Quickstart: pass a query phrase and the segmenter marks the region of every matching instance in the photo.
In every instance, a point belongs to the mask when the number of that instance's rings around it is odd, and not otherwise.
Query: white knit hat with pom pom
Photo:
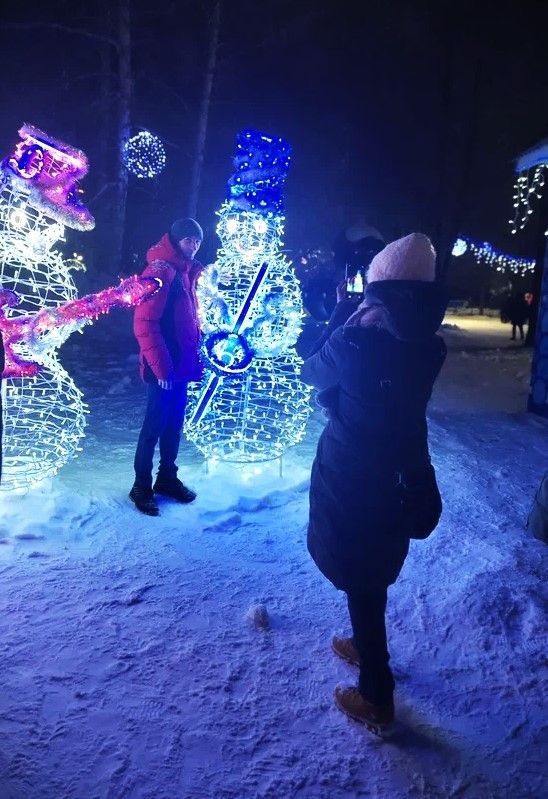
[[[367,283],[388,280],[435,281],[435,271],[436,253],[430,240],[425,234],[416,232],[390,243],[372,259],[367,274]]]

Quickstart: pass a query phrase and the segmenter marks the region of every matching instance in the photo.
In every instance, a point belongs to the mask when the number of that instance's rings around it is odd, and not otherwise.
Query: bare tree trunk
[[[99,105],[100,129],[99,152],[98,163],[99,161],[99,190],[107,184],[109,177],[109,144],[111,141],[111,128],[110,121],[112,97],[111,99],[112,86],[111,49],[105,44],[102,44],[99,51],[100,59],[100,88]]]
[[[112,260],[113,271],[120,269],[123,254],[124,234],[125,227],[128,175],[122,156],[123,145],[129,136],[130,130],[130,112],[132,92],[131,57],[131,35],[130,18],[131,0],[119,0],[118,33],[118,77],[119,85],[118,108],[119,113],[118,118],[117,146],[116,150],[117,166],[116,172],[117,176],[115,205],[113,217]]]
[[[192,170],[189,195],[187,205],[187,214],[192,217],[196,215],[207,132],[209,110],[216,65],[221,21],[221,8],[222,0],[213,0],[212,13],[210,23],[210,33],[208,45],[207,64],[205,73],[198,120],[198,126]]]
[[[440,48],[441,64],[441,111],[438,196],[439,220],[437,226],[435,243],[438,254],[438,274],[443,280],[446,276],[451,259],[451,252],[456,236],[461,230],[462,221],[471,184],[474,153],[477,146],[477,133],[482,73],[481,54],[481,26],[479,21],[469,30],[460,18],[455,19],[442,13],[439,19],[439,37],[444,46]],[[466,39],[470,39],[469,56],[464,62],[460,54],[460,43]]]

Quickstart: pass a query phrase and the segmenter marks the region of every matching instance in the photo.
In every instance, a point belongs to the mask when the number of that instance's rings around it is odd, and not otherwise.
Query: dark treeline
[[[3,112],[0,140],[2,154],[10,150],[21,122],[28,121],[86,151],[92,167],[83,187],[98,223],[95,232],[78,236],[78,248],[85,253],[90,274],[133,272],[147,245],[160,236],[169,220],[188,211],[193,181],[197,187],[197,215],[205,229],[204,260],[215,256],[215,212],[223,199],[237,130],[254,126],[291,140],[295,161],[287,185],[287,245],[293,249],[326,244],[360,212],[389,239],[418,228],[432,236],[440,250],[442,267],[448,265],[449,246],[459,231],[518,255],[534,257],[533,228],[512,239],[507,222],[512,208],[513,158],[548,133],[548,113],[543,102],[548,62],[541,2],[455,3],[426,0],[345,4],[329,2],[274,0],[259,4],[246,0],[156,0],[53,1],[10,6],[0,25]],[[161,136],[169,159],[164,173],[156,180],[127,179],[119,167],[120,138],[143,128]],[[202,169],[195,173],[200,153],[200,125],[205,138]]]

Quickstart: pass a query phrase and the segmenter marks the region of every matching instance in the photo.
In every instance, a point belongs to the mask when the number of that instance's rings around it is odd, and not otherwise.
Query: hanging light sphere
[[[463,255],[467,251],[468,247],[467,242],[461,238],[457,238],[454,243],[452,251],[452,255],[456,257]]]
[[[138,178],[156,178],[163,170],[166,163],[166,155],[164,146],[160,138],[147,131],[142,131],[128,139],[123,146],[123,159],[127,169]]]

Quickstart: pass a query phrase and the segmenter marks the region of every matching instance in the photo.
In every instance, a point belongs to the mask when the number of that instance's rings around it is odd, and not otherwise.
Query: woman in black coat
[[[371,261],[363,303],[358,307],[341,296],[325,334],[302,368],[302,380],[321,390],[318,400],[327,407],[330,418],[320,438],[311,476],[308,548],[319,569],[338,588],[347,594],[353,638],[333,638],[334,652],[360,667],[359,686],[335,690],[335,701],[343,711],[381,735],[386,732],[394,718],[393,694],[394,686],[386,640],[385,615],[388,586],[396,581],[405,560],[411,537],[424,538],[436,527],[441,511],[441,501],[429,455],[425,412],[433,386],[447,353],[443,339],[436,335],[445,311],[446,297],[435,278],[435,252],[426,235],[415,233],[388,245]]]

